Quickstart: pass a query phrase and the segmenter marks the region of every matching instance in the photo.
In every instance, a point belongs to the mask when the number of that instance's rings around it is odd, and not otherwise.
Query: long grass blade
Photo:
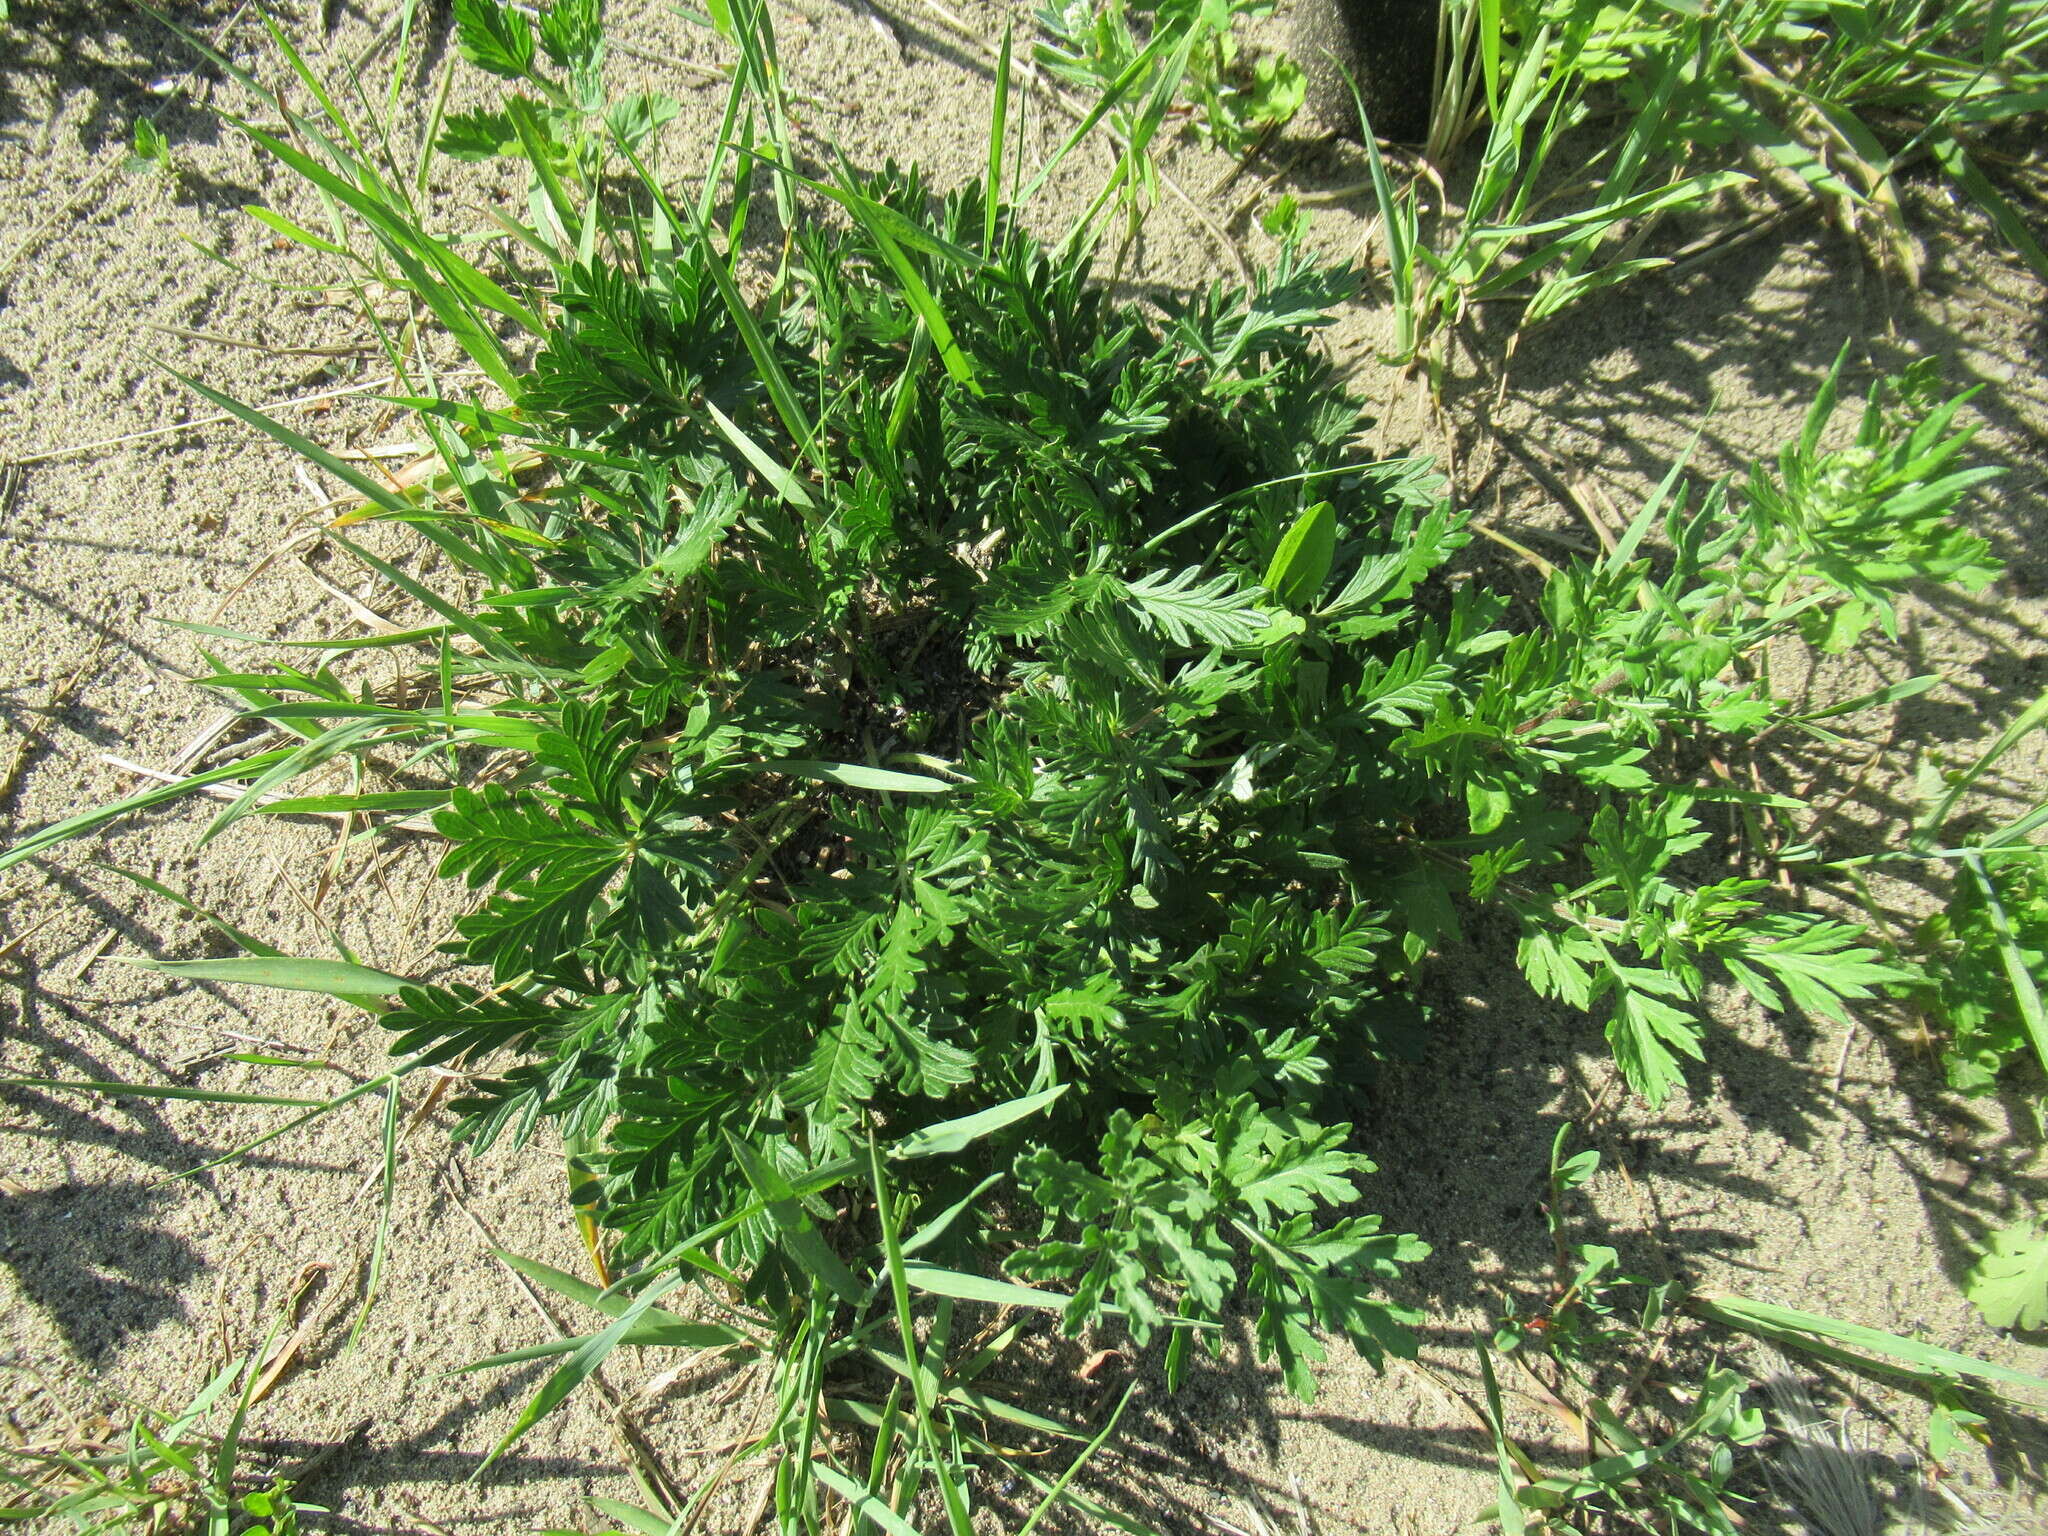
[[[166,961],[143,958],[121,961],[157,973],[190,980],[238,983],[279,990],[310,991],[368,1006],[359,1000],[392,996],[409,984],[405,979],[364,966],[341,961],[260,955],[195,961]]]
[[[284,746],[143,791],[106,806],[57,822],[27,837],[0,854],[0,871],[63,843],[89,833],[143,809],[169,802],[201,789],[265,771],[290,758],[297,749]]]
[[[543,1417],[552,1411],[602,1364],[656,1301],[680,1284],[680,1277],[670,1276],[654,1285],[623,1311],[606,1329],[588,1339],[567,1362],[555,1371],[523,1409],[521,1415],[469,1478],[473,1483]]]
[[[1007,129],[1012,43],[1012,25],[1006,21],[997,59],[984,188],[983,252],[992,256],[995,249],[1002,183],[1002,160]]]

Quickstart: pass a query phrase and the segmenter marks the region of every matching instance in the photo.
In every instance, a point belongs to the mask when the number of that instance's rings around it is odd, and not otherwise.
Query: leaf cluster
[[[1092,281],[1093,225],[1042,245],[1006,197],[1000,96],[986,178],[940,195],[913,170],[802,167],[786,152],[764,19],[726,13],[744,51],[710,172],[693,196],[648,171],[638,126],[600,108],[596,6],[562,3],[535,20],[494,0],[463,0],[458,38],[474,63],[546,98],[503,109],[532,177],[527,217],[502,216],[517,258],[443,236],[337,116],[245,131],[329,200],[337,240],[263,212],[266,225],[421,301],[489,382],[467,394],[400,367],[436,473],[394,489],[250,408],[208,393],[366,498],[346,519],[403,521],[464,576],[461,602],[332,532],[420,611],[415,627],[350,643],[415,659],[399,691],[285,663],[208,679],[288,743],[188,782],[244,781],[219,820],[313,810],[430,823],[446,843],[441,872],[477,894],[445,952],[452,975],[405,986],[382,1018],[407,1061],[464,1070],[463,1134],[479,1143],[560,1125],[598,1182],[592,1209],[646,1274],[705,1245],[750,1302],[813,1294],[842,1248],[871,1243],[870,1214],[810,1209],[800,1245],[763,1193],[988,1106],[1045,1098],[1046,1112],[908,1170],[963,1248],[1068,1291],[1067,1328],[1121,1317],[1136,1336],[1248,1309],[1260,1347],[1304,1394],[1325,1333],[1378,1358],[1411,1342],[1385,1284],[1426,1249],[1349,1210],[1368,1171],[1344,1105],[1384,1055],[1456,1027],[1428,1009],[1428,962],[1477,917],[1505,918],[1535,989],[1599,1019],[1630,1085],[1660,1102],[1700,1055],[1706,989],[1732,981],[1768,1009],[1833,1014],[1913,978],[1842,923],[1786,907],[1761,879],[1718,868],[1703,807],[1787,808],[1702,775],[1703,747],[1825,731],[1770,681],[1772,646],[1850,643],[1910,580],[1980,580],[1989,562],[1949,519],[1983,472],[1954,468],[1967,435],[1919,382],[1865,414],[1853,448],[1828,449],[1835,379],[1780,464],[1701,490],[1677,471],[1601,559],[1556,569],[1533,605],[1460,563],[1470,532],[1426,463],[1365,452],[1366,413],[1312,343],[1354,279],[1287,246],[1253,284],[1134,304]],[[776,261],[746,258],[757,187],[807,215],[784,223]],[[271,798],[340,759],[406,785]],[[105,822],[106,810],[37,833],[8,862]],[[973,1199],[1009,1169],[1017,1199]]]

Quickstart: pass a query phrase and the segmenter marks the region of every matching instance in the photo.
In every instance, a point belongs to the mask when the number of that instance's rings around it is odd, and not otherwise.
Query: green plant
[[[2015,719],[1974,761],[1946,778],[1930,769],[1923,779],[1926,804],[1907,849],[1895,856],[1854,861],[1854,867],[1903,859],[1946,867],[1954,872],[1947,907],[1921,925],[1915,939],[1928,958],[1934,1010],[1950,1030],[1943,1057],[1951,1086],[1964,1093],[1989,1093],[2010,1064],[2025,1057],[2048,1072],[2048,1011],[2041,1000],[2048,985],[2048,846],[2035,837],[2048,820],[2048,804],[2033,805],[1986,832],[1952,831],[1959,803],[2014,747],[2048,725],[2048,695]]]
[[[1034,56],[1058,79],[1079,89],[1090,103],[1113,93],[1134,101],[1152,99],[1152,81],[1163,84],[1169,102],[1177,92],[1189,96],[1197,135],[1235,155],[1245,152],[1295,115],[1303,100],[1301,71],[1285,55],[1266,53],[1247,60],[1234,33],[1238,22],[1272,14],[1272,0],[1066,0],[1047,4],[1036,15],[1042,37]],[[1126,142],[1143,142],[1134,108],[1119,108],[1117,122]],[[1135,70],[1144,84],[1129,79]]]
[[[1506,300],[1517,304],[1517,327],[1540,324],[1588,294],[1668,264],[1665,257],[1641,254],[1662,217],[1704,207],[1750,178],[1729,167],[1690,170],[1689,127],[1678,108],[1703,20],[1675,21],[1670,50],[1646,57],[1635,81],[1643,93],[1628,115],[1626,130],[1570,155],[1565,186],[1556,173],[1567,142],[1589,124],[1597,108],[1606,10],[1586,1],[1534,24],[1512,50],[1483,49],[1484,67],[1453,62],[1458,78],[1485,79],[1486,112],[1440,91],[1439,153],[1447,155],[1482,120],[1488,129],[1480,162],[1460,200],[1425,218],[1419,179],[1394,193],[1363,105],[1359,101],[1394,290],[1396,334],[1388,361],[1406,363],[1422,355],[1436,380],[1445,364],[1440,341],[1476,304]],[[1445,25],[1468,34],[1448,6]],[[1498,15],[1489,24],[1498,43]]]
[[[155,174],[169,178],[176,176],[176,168],[167,139],[149,118],[136,118],[132,131],[132,148],[124,163],[130,174]]]
[[[983,180],[938,197],[907,169],[807,178],[789,153],[766,13],[734,7],[723,23],[742,56],[706,180],[688,195],[648,169],[658,110],[599,110],[596,7],[560,4],[542,18],[476,0],[457,7],[465,52],[518,86],[500,111],[431,128],[429,140],[522,163],[529,211],[495,226],[517,257],[431,227],[424,156],[353,120],[280,31],[275,39],[315,109],[240,130],[320,195],[325,233],[257,209],[266,226],[335,263],[334,284],[410,294],[474,370],[434,374],[388,335],[401,400],[434,448],[435,473],[394,486],[195,380],[193,387],[362,497],[326,534],[413,610],[396,632],[303,643],[319,660],[214,665],[204,682],[287,741],[24,838],[0,868],[195,787],[236,785],[206,836],[247,817],[347,813],[369,831],[431,817],[448,877],[476,892],[435,982],[259,953],[162,969],[343,995],[379,1014],[400,1061],[338,1105],[434,1064],[467,1069],[461,1135],[478,1145],[555,1124],[576,1148],[579,1205],[614,1234],[621,1310],[551,1378],[521,1426],[556,1404],[690,1272],[754,1319],[744,1345],[773,1365],[784,1528],[814,1520],[827,1491],[889,1530],[927,1483],[962,1530],[961,1439],[930,1344],[908,1213],[943,1226],[955,1299],[1017,1301],[1019,1274],[1071,1331],[1108,1324],[1163,1345],[1170,1380],[1234,1307],[1249,1309],[1259,1350],[1305,1396],[1330,1333],[1374,1359],[1410,1348],[1411,1313],[1383,1290],[1425,1247],[1347,1210],[1371,1166],[1341,1114],[1350,1086],[1427,1022],[1418,981],[1468,909],[1506,912],[1538,989],[1601,1015],[1627,1081],[1660,1102],[1702,1050],[1698,998],[1723,973],[1771,1008],[1829,1013],[1911,979],[1839,922],[1781,906],[1762,879],[1682,876],[1712,858],[1701,805],[1782,805],[1700,778],[1698,744],[1819,729],[1769,678],[1779,643],[1847,644],[1908,580],[1976,581],[1985,557],[1948,519],[1983,472],[1953,468],[1968,436],[1924,390],[1869,418],[1851,459],[1822,452],[1835,379],[1780,465],[1699,495],[1674,474],[1602,560],[1556,570],[1533,608],[1452,572],[1468,533],[1426,464],[1360,454],[1361,411],[1310,343],[1351,282],[1288,246],[1250,290],[1210,289],[1153,317],[1089,283],[1096,207],[1049,251],[1023,232],[1007,193],[1002,72]],[[830,1364],[890,1345],[909,1381],[915,1455],[890,1474],[888,1413],[858,1498],[811,1454]],[[411,528],[457,572],[454,596],[350,536],[371,519]],[[751,267],[742,241],[765,185],[780,204],[830,202],[838,218],[784,220],[776,259]]]
[[[1467,139],[1482,137],[1480,166],[1432,218],[1420,212],[1426,186],[1420,179],[1395,194],[1374,149],[1373,184],[1385,229],[1399,325],[1392,360],[1422,356],[1440,370],[1440,339],[1476,302],[1513,302],[1519,326],[1537,326],[1594,291],[1672,264],[1655,239],[1669,215],[1706,209],[1751,180],[1740,163],[1767,174],[1790,196],[1821,200],[1895,252],[1909,276],[1918,270],[1896,180],[1901,169],[1927,157],[1991,218],[2011,248],[2046,277],[2048,261],[2026,212],[1995,184],[1985,165],[2025,168],[1993,142],[1996,130],[2038,120],[2048,97],[2048,5],[1984,0],[1937,6],[1922,0],[1863,0],[1846,6],[1811,0],[1752,0],[1710,9],[1578,0],[1447,0],[1441,11],[1434,103],[1425,153],[1437,192]]]
[[[1657,1432],[1628,1422],[1596,1394],[1580,1401],[1587,1459],[1567,1472],[1548,1473],[1508,1434],[1494,1360],[1482,1343],[1479,1354],[1501,1482],[1501,1497],[1480,1516],[1516,1536],[1578,1531],[1602,1517],[1640,1524],[1659,1518],[1665,1529],[1709,1532],[1716,1536],[1738,1536],[1740,1511],[1752,1501],[1730,1490],[1737,1450],[1755,1446],[1765,1434],[1763,1415],[1742,1401],[1750,1383],[1736,1371],[1711,1366],[1681,1417]],[[1652,1327],[1655,1316],[1645,1315],[1643,1327]]]
[[[1964,1393],[1982,1394],[2037,1413],[2048,1404],[2048,1381],[1977,1358],[1846,1321],[1738,1297],[1703,1293],[1674,1277],[1657,1282],[1623,1272],[1617,1250],[1603,1243],[1569,1241],[1568,1198],[1599,1175],[1601,1159],[1595,1150],[1564,1155],[1573,1128],[1566,1122],[1553,1140],[1545,1215],[1556,1252],[1555,1283],[1542,1299],[1524,1308],[1511,1303],[1490,1340],[1477,1343],[1486,1425],[1496,1448],[1501,1495],[1484,1516],[1511,1534],[1580,1530],[1603,1514],[1626,1527],[1733,1535],[1749,1527],[1763,1480],[1741,1474],[1740,1453],[1758,1448],[1767,1432],[1764,1415],[1745,1401],[1751,1383],[1723,1363],[1715,1331],[1744,1335],[1831,1366],[1887,1377],[1923,1391],[1933,1402],[1931,1450],[1937,1463],[1951,1457],[1961,1436],[1981,1436],[1986,1419],[1965,1406]],[[1854,1477],[1812,1446],[1811,1405],[1803,1390],[1781,1377],[1766,1384],[1781,1404],[1804,1403],[1800,1423],[1786,1426],[1786,1471],[1804,1506],[1835,1508],[1876,1497],[1864,1474]],[[1568,1428],[1568,1444],[1545,1454],[1531,1449],[1511,1434],[1505,1403],[1517,1383],[1526,1397]],[[1568,1457],[1565,1471],[1544,1470]]]
[[[1948,908],[1922,926],[1921,940],[1935,956],[1936,1008],[1951,1032],[1943,1053],[1951,1085],[1964,1093],[1989,1093],[2009,1063],[2024,1059],[2041,1065],[2048,1029],[2043,1026],[2042,989],[2048,982],[2048,854],[2038,846],[2022,846],[2013,857],[1988,859],[1974,848],[1961,858]]]
[[[1918,157],[1930,157],[1962,194],[1986,211],[2010,246],[2046,279],[2048,256],[2020,213],[1983,170],[1986,159],[2016,164],[1986,138],[1998,129],[2039,120],[2048,95],[2048,7],[2039,0],[1978,0],[1938,5],[1922,0],[1872,0],[1840,8],[1807,0],[1748,0],[1720,14],[1690,89],[1692,127],[1704,137],[1743,143],[1893,245],[1909,274],[1918,270],[1903,224],[1896,175]]]
[[[1597,1176],[1601,1159],[1595,1150],[1563,1154],[1573,1127],[1567,1122],[1553,1140],[1546,1216],[1557,1256],[1557,1283],[1541,1307],[1522,1314],[1511,1305],[1490,1342],[1478,1345],[1486,1408],[1500,1473],[1500,1498],[1484,1515],[1509,1532],[1567,1531],[1603,1514],[1641,1524],[1655,1516],[1670,1530],[1697,1530],[1732,1536],[1739,1528],[1728,1509],[1749,1502],[1729,1489],[1737,1450],[1755,1445],[1764,1434],[1763,1416],[1743,1403],[1749,1382],[1719,1364],[1708,1367],[1699,1387],[1662,1428],[1651,1428],[1649,1409],[1636,1399],[1648,1370],[1631,1374],[1618,1388],[1612,1383],[1639,1358],[1668,1347],[1673,1305],[1685,1294],[1675,1282],[1656,1284],[1621,1271],[1617,1250],[1601,1243],[1567,1243],[1566,1199]],[[1497,1363],[1511,1362],[1536,1398],[1573,1425],[1580,1461],[1569,1471],[1548,1474],[1509,1431]]]
[[[242,1428],[261,1380],[261,1356],[228,1363],[178,1413],[140,1409],[117,1444],[99,1443],[81,1431],[62,1441],[0,1445],[0,1488],[8,1497],[0,1507],[0,1525],[35,1524],[46,1531],[66,1528],[82,1533],[145,1532],[157,1536],[297,1536],[299,1514],[325,1512],[292,1499],[290,1482],[278,1474],[253,1475],[240,1467]],[[209,1435],[201,1426],[225,1403],[228,1417],[221,1432]]]
[[[457,34],[463,56],[481,70],[538,92],[538,99],[515,94],[504,109],[450,114],[442,122],[436,147],[446,156],[466,160],[536,157],[587,186],[608,154],[611,140],[635,151],[679,111],[678,102],[664,94],[643,92],[613,100],[603,86],[606,48],[601,5],[587,0],[552,5],[541,12],[537,26],[507,13],[487,0],[456,0]]]
[[[2028,1219],[1994,1232],[1966,1279],[1964,1291],[1992,1327],[2036,1330],[2048,1324],[2048,1235],[2034,1219]]]
[[[499,1257],[528,1280],[611,1317],[604,1330],[479,1361],[474,1371],[567,1356],[493,1453],[493,1460],[621,1346],[692,1351],[698,1367],[762,1370],[772,1381],[774,1410],[733,1452],[725,1467],[767,1457],[779,1529],[806,1529],[828,1496],[845,1504],[855,1529],[902,1532],[921,1502],[963,1532],[977,1503],[974,1469],[1002,1464],[1032,1490],[1033,1506],[1015,1529],[1027,1534],[1060,1504],[1142,1533],[1128,1520],[1108,1515],[1072,1483],[1114,1432],[1136,1383],[1094,1425],[1080,1426],[1021,1407],[990,1384],[1027,1332],[1026,1317],[1060,1311],[1067,1296],[933,1263],[930,1255],[963,1251],[957,1230],[999,1178],[991,1176],[939,1211],[919,1210],[901,1186],[923,1160],[957,1157],[986,1138],[1045,1112],[1061,1095],[1057,1089],[921,1130],[885,1148],[871,1141],[853,1155],[787,1180],[766,1161],[749,1160],[750,1201],[679,1251],[688,1265],[731,1284],[717,1321],[695,1322],[656,1304],[674,1288],[675,1277],[606,1291],[509,1253]],[[765,1219],[768,1245],[805,1284],[760,1294],[724,1267],[724,1234]],[[658,1512],[598,1499],[598,1511],[635,1532],[661,1532],[697,1520],[725,1478],[722,1470],[686,1498],[657,1503]],[[1058,1474],[1033,1472],[1011,1442],[1021,1434],[1068,1453]],[[874,1225],[857,1240],[835,1218],[837,1202],[856,1190]]]
[[[2035,837],[2048,820],[2048,804],[2033,804],[1991,830],[1957,834],[1949,827],[1959,804],[2013,748],[2048,724],[2048,696],[2044,696],[2007,727],[1973,762],[1944,779],[1930,771],[1922,780],[1928,802],[1904,857],[1952,870],[1947,906],[1921,924],[1914,938],[1929,971],[1929,1008],[1947,1031],[1941,1056],[1950,1086],[1963,1094],[1983,1095],[2022,1079],[2038,1125],[2044,1116],[2039,1080],[2048,1063],[2048,845]],[[2033,1329],[2048,1324],[2048,1230],[2031,1213],[1992,1234],[1965,1281],[1964,1290],[1992,1326]]]

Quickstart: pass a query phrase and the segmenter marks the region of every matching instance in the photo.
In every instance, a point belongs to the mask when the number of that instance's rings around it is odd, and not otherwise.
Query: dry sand
[[[1204,1531],[1203,1511],[1244,1523],[1243,1491],[1306,1499],[1325,1533],[1450,1533],[1491,1498],[1491,1447],[1444,1385],[1471,1387],[1470,1327],[1548,1287],[1542,1168],[1556,1125],[1602,1103],[1595,1143],[1609,1159],[1582,1235],[1616,1242],[1635,1268],[1834,1314],[2038,1368],[2044,1355],[1987,1330],[1957,1292],[1969,1245],[2042,1197],[2039,1141],[2018,1105],[1951,1100],[1901,1021],[1845,1031],[1765,1019],[1729,1001],[1690,1093],[1654,1115],[1613,1090],[1597,1032],[1532,1000],[1491,934],[1442,967],[1456,1045],[1389,1074],[1367,1103],[1360,1132],[1383,1166],[1368,1203],[1437,1248],[1401,1290],[1432,1313],[1424,1365],[1380,1375],[1336,1349],[1312,1409],[1275,1394],[1241,1337],[1178,1398],[1142,1392],[1103,1481],[1161,1531]],[[453,1155],[437,1113],[403,1143],[385,1284],[359,1343],[345,1350],[377,1218],[378,1104],[367,1100],[230,1168],[178,1179],[284,1112],[19,1089],[0,1096],[0,1400],[22,1430],[117,1399],[179,1404],[225,1354],[254,1349],[297,1292],[306,1345],[250,1431],[280,1461],[347,1441],[302,1491],[346,1531],[598,1529],[585,1496],[634,1497],[600,1400],[582,1393],[478,1483],[465,1482],[539,1378],[538,1368],[452,1378],[445,1372],[553,1332],[488,1245],[579,1268],[554,1147]],[[1894,746],[1864,774],[1788,757],[1774,786],[1841,801],[1846,836],[1883,838],[1916,753],[1963,760],[2048,683],[2048,463],[2042,294],[1965,213],[1933,189],[1912,199],[1928,275],[1917,293],[1887,283],[1815,213],[1687,277],[1624,288],[1522,344],[1498,423],[1544,465],[1631,508],[1704,422],[1699,468],[1723,472],[1785,441],[1835,350],[1853,337],[1851,383],[1930,352],[1961,382],[1982,382],[1983,447],[2014,470],[1976,509],[2010,571],[1984,598],[1914,605],[1902,654],[1874,647],[1813,680],[1823,697],[1934,669],[1942,687],[1862,729]],[[307,276],[238,206],[297,195],[209,116],[212,81],[165,100],[187,61],[164,30],[127,8],[20,1],[0,41],[0,261],[28,247],[0,276],[0,460],[21,460],[208,414],[160,363],[257,402],[374,380],[374,354],[279,351],[358,346],[364,335],[348,309],[250,279]],[[266,636],[331,633],[348,615],[314,573],[374,604],[383,597],[340,565],[288,552],[324,491],[246,429],[213,426],[31,463],[0,500],[0,768],[20,754],[21,778],[0,810],[9,837],[140,786],[104,754],[162,769],[216,713],[191,687],[196,641],[162,620],[216,621]],[[328,953],[336,936],[372,965],[417,970],[446,920],[426,849],[399,844],[330,872],[331,830],[245,824],[199,851],[200,809],[148,815],[8,876],[0,912],[0,1071],[31,1075],[198,1083],[217,1090],[326,1092],[378,1068],[377,1028],[329,1002],[165,982],[118,960],[219,952],[202,927],[97,866],[146,872],[294,953]],[[934,6],[812,0],[775,12],[809,129],[837,137],[856,160],[917,157],[942,186],[978,172],[989,69]],[[1473,400],[1460,407],[1459,490],[1520,537],[1584,536],[1521,464],[1490,449]],[[756,1410],[750,1383],[685,1383],[638,1416],[663,1458],[687,1477]],[[1369,292],[1330,340],[1386,405],[1386,448],[1444,451],[1414,387],[1371,361],[1386,320]],[[1212,239],[1169,196],[1133,257],[1133,283],[1182,288],[1228,270]],[[706,142],[718,94],[668,65],[621,58],[619,83],[657,82],[689,103],[671,152],[685,166]],[[716,46],[657,5],[614,4],[615,37],[668,56],[720,63]],[[130,122],[156,114],[181,170],[175,182],[118,169]],[[394,434],[369,408],[345,400],[299,419],[329,444],[386,442]],[[1874,1444],[1899,1453],[1921,1430],[1911,1401],[1874,1392],[1860,1412]],[[329,62],[360,50],[388,12],[375,0],[325,41],[303,15],[296,32]],[[1367,233],[1363,197],[1318,209],[1315,243],[1351,255]],[[1317,149],[1303,134],[1299,190],[1361,180],[1356,152]],[[224,1060],[259,1041],[326,1056],[336,1070],[299,1075]],[[1211,195],[1227,165],[1185,151],[1173,171],[1223,217],[1250,185]],[[1082,1410],[1100,1400],[1052,1350],[1037,1401]],[[2014,1532],[2036,1527],[1975,1467],[1975,1493]],[[2006,773],[2018,788],[2048,784],[2039,740]],[[730,1531],[754,1488],[749,1474],[706,1525]],[[1909,921],[1928,896],[1902,884],[1879,895]],[[1001,30],[996,11],[963,7],[984,48]],[[173,7],[192,26],[218,25],[226,5]],[[615,1364],[622,1393],[668,1362]],[[2008,1480],[2039,1445],[2013,1425]],[[1041,149],[1064,123],[1039,112],[1028,125]],[[245,23],[227,41],[254,60],[259,38]]]

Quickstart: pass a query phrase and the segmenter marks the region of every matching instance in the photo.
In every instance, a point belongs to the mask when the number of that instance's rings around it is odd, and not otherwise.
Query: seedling
[[[176,171],[167,138],[149,118],[138,118],[132,127],[132,148],[125,161],[126,168],[132,174],[153,174],[175,179]]]
[[[142,1408],[116,1442],[96,1443],[82,1430],[56,1442],[0,1445],[0,1488],[8,1497],[0,1509],[0,1525],[34,1524],[41,1530],[67,1529],[96,1536],[112,1533],[205,1532],[209,1536],[297,1536],[299,1514],[326,1512],[291,1498],[291,1483],[277,1473],[255,1475],[241,1466],[241,1432],[261,1375],[260,1356],[225,1365],[179,1413]],[[225,1410],[225,1427],[211,1433],[202,1428],[217,1410]]]

